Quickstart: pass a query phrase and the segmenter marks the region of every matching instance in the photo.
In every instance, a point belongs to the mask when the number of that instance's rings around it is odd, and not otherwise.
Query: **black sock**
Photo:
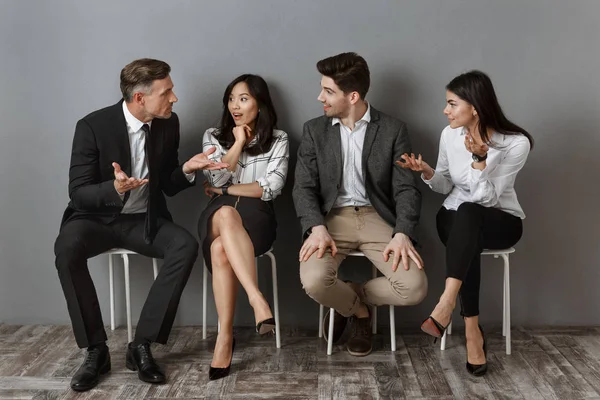
[[[136,347],[140,345],[146,344],[150,345],[151,343],[149,340],[145,339],[134,338],[133,342],[131,344],[132,347]]]
[[[103,350],[107,348],[106,342],[101,342],[103,343],[97,343],[99,344],[92,345],[87,348],[87,351],[91,351],[95,349],[98,349]]]

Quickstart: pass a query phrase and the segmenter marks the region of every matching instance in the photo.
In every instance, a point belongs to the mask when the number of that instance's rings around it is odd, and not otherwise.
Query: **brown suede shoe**
[[[372,349],[372,333],[371,318],[369,314],[369,317],[363,318],[351,317],[351,336],[347,342],[347,349],[350,354],[354,356],[365,356],[371,353]]]
[[[334,344],[338,342],[342,336],[345,330],[347,324],[348,318],[343,316],[339,312],[335,311],[334,314],[334,321],[333,334],[332,341]],[[329,320],[330,310],[329,308],[324,317],[323,322],[323,335],[326,342],[328,341],[329,325]]]

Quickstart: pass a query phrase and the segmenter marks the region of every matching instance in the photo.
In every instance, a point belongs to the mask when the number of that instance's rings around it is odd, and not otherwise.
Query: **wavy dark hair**
[[[493,144],[487,133],[488,128],[505,135],[523,135],[529,140],[531,149],[533,148],[534,140],[532,136],[524,129],[507,119],[500,106],[493,86],[490,77],[483,72],[476,70],[472,70],[458,76],[451,80],[445,88],[470,104],[474,107],[479,117],[479,130],[482,141],[492,148]]]
[[[276,127],[277,117],[267,84],[263,78],[257,75],[249,74],[244,74],[234,79],[227,87],[223,96],[223,111],[219,128],[214,134],[222,146],[227,149],[231,148],[235,142],[235,138],[233,134],[233,128],[236,126],[233,118],[228,108],[229,98],[235,85],[241,82],[245,82],[248,87],[249,93],[257,102],[259,111],[256,119],[254,131],[256,138],[256,142],[250,147],[245,147],[244,150],[247,154],[255,156],[269,151],[273,143],[273,131]]]

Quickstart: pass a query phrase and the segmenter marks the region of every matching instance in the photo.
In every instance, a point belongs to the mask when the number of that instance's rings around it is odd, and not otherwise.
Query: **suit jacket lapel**
[[[338,178],[341,179],[342,170],[343,168],[342,155],[342,151],[340,131],[340,124],[332,125],[332,118],[326,119],[327,128],[327,132],[326,136],[327,140],[327,146],[330,148],[334,155],[335,161],[335,166]]]
[[[379,117],[379,113],[371,106],[371,121],[368,123],[363,146],[362,157],[362,168],[363,178],[366,179],[367,163],[368,157],[371,152],[371,149],[376,138],[379,126],[378,123]]]
[[[115,161],[119,163],[123,171],[129,176],[131,176],[131,150],[127,125],[122,107],[122,100],[115,106],[115,121],[114,126],[116,130],[114,133],[115,148],[116,156]]]

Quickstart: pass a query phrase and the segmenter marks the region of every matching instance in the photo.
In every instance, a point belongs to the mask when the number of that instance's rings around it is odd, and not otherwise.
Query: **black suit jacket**
[[[393,227],[393,234],[400,232],[405,234],[415,241],[415,230],[419,220],[421,201],[421,195],[412,172],[395,164],[403,153],[412,153],[406,124],[371,107],[371,120],[368,124],[362,152],[362,167],[366,190],[369,200],[380,216]],[[303,136],[298,152],[293,193],[293,197],[297,214],[301,222],[304,239],[308,234],[311,227],[325,224],[325,215],[331,210],[338,195],[342,180],[343,167],[340,130],[339,125],[332,125],[332,118],[321,116],[305,123]]]
[[[69,174],[69,193],[70,201],[63,217],[61,225],[76,218],[93,218],[109,224],[118,216],[129,197],[129,192],[121,199],[114,186],[114,170],[112,163],[117,162],[128,176],[131,176],[131,153],[126,121],[122,107],[122,100],[118,103],[89,114],[77,122],[73,141]],[[149,192],[147,220],[151,227],[156,226],[156,220],[159,216],[172,220],[163,193],[172,196],[184,189],[193,185],[186,178],[178,159],[179,135],[179,122],[177,116],[174,112],[169,119],[153,119],[151,132],[147,140],[149,175]],[[150,228],[147,239],[152,240],[156,232]]]

